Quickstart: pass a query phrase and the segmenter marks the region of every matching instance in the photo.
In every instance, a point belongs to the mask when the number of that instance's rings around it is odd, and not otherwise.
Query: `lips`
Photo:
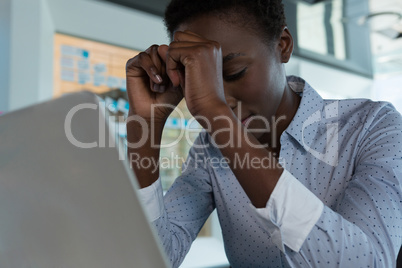
[[[248,116],[243,119],[242,119],[241,123],[244,125],[245,125],[251,120],[252,116],[253,115],[250,115]]]

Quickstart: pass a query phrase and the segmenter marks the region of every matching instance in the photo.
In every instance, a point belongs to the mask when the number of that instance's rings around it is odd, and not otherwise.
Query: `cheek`
[[[239,82],[239,96],[244,103],[251,106],[255,106],[263,103],[267,104],[267,101],[269,101],[269,93],[270,89],[269,80],[265,71],[263,70],[258,71],[256,70],[249,70],[248,74]]]
[[[286,81],[285,75],[280,72],[282,66],[276,66],[274,62],[269,62],[271,63],[265,64],[256,65],[257,69],[250,77],[250,81],[254,81],[254,85],[253,94],[259,97],[253,99],[254,103],[259,106],[259,110],[262,114],[268,118],[271,118],[271,116],[275,115],[277,109],[281,101],[283,92],[285,86],[282,81]]]

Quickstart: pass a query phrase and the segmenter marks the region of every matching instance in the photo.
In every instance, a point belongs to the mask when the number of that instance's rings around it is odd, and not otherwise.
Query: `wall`
[[[377,100],[387,101],[392,103],[397,110],[402,114],[402,96],[401,92],[402,78],[402,74],[398,75],[376,79],[373,85],[372,92],[372,99]]]
[[[96,0],[47,0],[51,11],[55,26],[56,31],[85,38],[139,50],[143,50],[155,43],[167,43],[167,37],[163,23],[162,18],[128,8],[115,5],[107,2]]]
[[[353,74],[321,64],[313,62],[293,56],[289,62],[290,63],[285,64],[286,71],[288,75],[296,75],[301,77],[304,79],[325,98],[368,98],[372,97],[372,92],[373,80]]]
[[[11,0],[2,0],[0,3],[0,65],[0,113],[8,110],[9,76],[9,69],[10,59],[9,55],[10,47],[10,41],[11,21],[10,17],[11,9]]]
[[[53,91],[53,33],[59,32],[134,49],[143,50],[155,43],[164,43],[168,41],[161,18],[138,11],[114,5],[103,1],[91,0],[2,0],[0,6],[0,20],[1,24],[0,39],[1,58],[6,60],[0,63],[1,76],[0,93],[0,111],[9,111],[24,107],[51,98]]]
[[[10,37],[9,94],[9,109],[11,110],[23,107],[30,104],[41,100],[40,92],[46,84],[46,80],[51,80],[51,71],[48,77],[44,77],[47,71],[51,70],[51,61],[49,61],[51,51],[43,51],[51,42],[51,35],[49,22],[50,18],[47,12],[45,0],[12,0],[11,5],[11,33]]]
[[[402,75],[391,75],[374,79],[370,79],[352,74],[348,72],[337,69],[334,69],[324,65],[308,61],[297,57],[293,57],[288,64],[285,65],[286,71],[288,75],[296,75],[301,77],[317,90],[323,98],[368,98],[377,101],[386,101],[391,102],[398,111],[402,114],[402,98],[400,86],[402,83]]]
[[[8,111],[17,109],[52,97],[53,89],[52,75],[53,71],[53,33],[59,32],[89,39],[140,50],[144,50],[150,45],[155,43],[159,44],[168,42],[161,18],[138,11],[97,0],[2,0],[0,4],[0,57],[5,60],[0,61],[0,111]],[[331,96],[364,97],[371,97],[371,88],[372,80],[360,77],[301,59],[293,57],[287,66],[288,72],[301,76],[320,92],[329,92]],[[338,85],[342,81],[342,88]]]

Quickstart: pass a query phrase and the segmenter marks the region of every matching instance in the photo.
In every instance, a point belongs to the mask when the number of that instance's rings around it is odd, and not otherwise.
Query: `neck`
[[[283,132],[289,125],[293,119],[296,113],[301,101],[301,97],[294,92],[286,83],[282,98],[275,115],[275,122],[271,122],[272,124],[271,133],[266,135],[262,136],[260,142],[262,143],[266,143],[270,144],[271,150],[279,156],[280,148],[280,138]],[[275,135],[275,137],[272,136]]]

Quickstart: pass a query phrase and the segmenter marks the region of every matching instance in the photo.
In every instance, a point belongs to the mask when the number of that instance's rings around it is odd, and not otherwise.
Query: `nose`
[[[232,110],[238,106],[238,100],[232,96],[225,94],[225,98],[227,103]]]

